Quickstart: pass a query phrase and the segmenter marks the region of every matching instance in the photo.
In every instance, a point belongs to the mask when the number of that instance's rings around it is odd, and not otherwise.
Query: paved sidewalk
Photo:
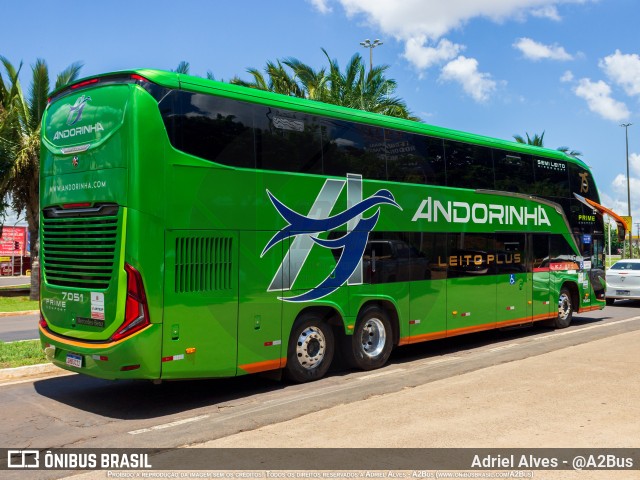
[[[0,312],[0,317],[20,316],[36,314],[39,314],[40,310],[26,310],[28,311],[24,311],[4,312]]]
[[[284,422],[208,442],[197,447],[367,447],[478,447],[531,448],[554,447],[601,448],[624,447],[640,448],[640,330],[513,362],[483,369],[397,392],[327,409]],[[640,471],[631,472],[571,471],[535,471],[535,479],[565,479],[640,478]]]

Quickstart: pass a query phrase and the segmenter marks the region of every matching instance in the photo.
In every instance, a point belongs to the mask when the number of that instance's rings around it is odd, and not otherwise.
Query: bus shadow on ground
[[[34,382],[34,387],[37,393],[60,403],[88,412],[110,418],[125,420],[156,418],[206,407],[217,406],[221,408],[254,402],[255,396],[292,387],[288,381],[278,381],[258,374],[232,378],[167,381],[157,384],[147,381],[120,380],[113,381],[78,375],[52,378]],[[527,326],[482,332],[405,346],[394,350],[388,365],[397,365],[454,353],[462,353],[488,345],[499,346],[503,343],[553,332],[552,328],[538,324]],[[584,316],[574,316],[573,325],[577,327],[597,324],[610,318],[604,310]],[[345,367],[338,355],[328,375],[335,379],[356,372]]]

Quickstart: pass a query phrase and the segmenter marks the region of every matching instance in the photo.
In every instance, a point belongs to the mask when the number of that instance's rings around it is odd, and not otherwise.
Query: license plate
[[[628,290],[616,290],[616,295],[623,296],[630,296],[630,291]]]
[[[82,363],[83,357],[80,355],[75,354],[71,353],[67,353],[66,360],[66,364],[77,368],[82,368]]]

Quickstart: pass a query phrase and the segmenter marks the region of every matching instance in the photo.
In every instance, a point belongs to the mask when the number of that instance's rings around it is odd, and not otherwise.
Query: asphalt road
[[[39,338],[38,329],[38,321],[39,319],[37,314],[33,314],[29,315],[18,315],[14,316],[0,317],[0,341],[5,342],[11,342],[15,341],[35,339]]]
[[[30,282],[30,276],[0,276],[0,286],[9,286],[29,284]]]
[[[122,381],[114,382],[73,375],[0,386],[0,407],[3,413],[3,421],[0,427],[0,447],[14,448],[97,447],[147,447],[162,448],[197,444],[348,403],[425,384],[491,366],[519,360],[613,336],[640,330],[640,303],[620,302],[613,307],[575,317],[573,325],[568,329],[555,331],[541,326],[503,331],[488,332],[404,347],[397,349],[386,367],[374,372],[336,370],[320,381],[302,385],[292,385],[256,376],[214,380],[171,382],[155,385],[149,382]],[[60,478],[64,472],[38,472],[41,478]]]

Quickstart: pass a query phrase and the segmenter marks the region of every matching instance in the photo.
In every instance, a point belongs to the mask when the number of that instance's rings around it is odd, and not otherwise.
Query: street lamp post
[[[366,41],[360,42],[361,43],[359,44],[365,48],[369,48],[370,50],[370,72],[372,69],[372,51],[374,48],[384,44],[379,39],[375,39],[372,43],[369,39],[364,40]]]
[[[625,124],[621,124],[620,126],[625,128],[626,152],[626,168],[627,186],[628,208],[628,216],[631,217],[630,194],[630,184],[629,161],[628,134],[628,127],[632,125],[630,122]],[[632,243],[632,232],[630,228],[629,237],[629,258],[633,258]]]

